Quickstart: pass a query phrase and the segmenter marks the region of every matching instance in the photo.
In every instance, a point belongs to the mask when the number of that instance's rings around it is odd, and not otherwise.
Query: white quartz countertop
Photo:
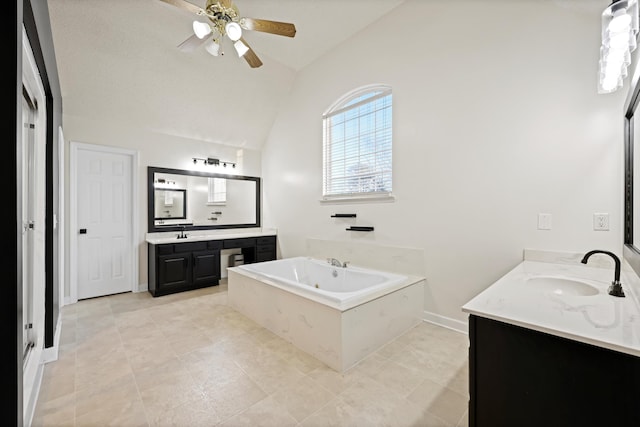
[[[559,264],[525,260],[462,307],[463,312],[563,337],[640,357],[640,312],[637,299],[629,286],[625,286],[624,274],[620,277],[626,297],[615,297],[608,294],[608,288],[614,277],[613,269],[595,267],[579,264]],[[532,282],[527,283],[527,279],[539,276],[581,280],[597,288],[597,294],[588,296],[559,294],[549,290],[540,289]]]
[[[276,229],[263,229],[257,228],[246,231],[212,230],[202,230],[186,231],[187,237],[178,239],[177,237],[180,232],[176,231],[170,232],[147,233],[146,238],[146,242],[153,244],[180,243],[200,241],[231,239],[270,236],[277,235]]]

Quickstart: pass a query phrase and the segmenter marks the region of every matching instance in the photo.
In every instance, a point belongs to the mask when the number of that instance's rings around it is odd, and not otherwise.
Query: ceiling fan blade
[[[183,52],[192,52],[207,41],[206,37],[202,39],[199,38],[194,34],[188,38],[178,45],[178,49]]]
[[[164,2],[196,14],[201,14],[204,12],[203,9],[191,3],[184,0],[159,0]]]
[[[249,50],[243,55],[243,57],[247,62],[251,68],[257,68],[263,65],[262,61],[260,60],[253,50],[243,38],[240,38],[240,41],[246,45]]]
[[[263,32],[290,37],[294,37],[296,33],[296,29],[294,24],[269,20],[248,18],[241,18],[239,23],[243,29]]]

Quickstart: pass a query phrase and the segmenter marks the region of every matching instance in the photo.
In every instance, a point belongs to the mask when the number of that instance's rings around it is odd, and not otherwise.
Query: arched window
[[[383,196],[390,195],[392,188],[392,95],[390,86],[376,85],[357,89],[338,100],[323,116],[323,196],[324,200],[365,196]]]

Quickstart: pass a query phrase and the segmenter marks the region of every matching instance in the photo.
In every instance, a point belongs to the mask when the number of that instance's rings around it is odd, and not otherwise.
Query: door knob
[[[87,234],[87,229],[84,228],[79,230],[79,234]]]

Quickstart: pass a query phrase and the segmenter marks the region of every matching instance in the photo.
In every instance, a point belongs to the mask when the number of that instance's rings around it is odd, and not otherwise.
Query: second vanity
[[[262,262],[276,259],[276,230],[257,229],[249,232],[199,232],[187,233],[185,237],[178,238],[179,233],[174,232],[164,233],[149,233],[146,239],[148,246],[148,290],[155,297],[210,286],[218,285],[221,274],[221,265],[220,252],[225,249],[240,249],[245,263]]]
[[[531,251],[525,251],[524,261],[462,307],[469,316],[469,423],[470,427],[529,426],[640,426],[640,312],[637,299],[631,286],[624,286],[628,273],[623,272],[622,280],[625,298],[608,295],[608,289],[614,277],[613,269],[599,266],[595,255],[586,266],[580,262],[580,254],[563,255],[555,258]]]

